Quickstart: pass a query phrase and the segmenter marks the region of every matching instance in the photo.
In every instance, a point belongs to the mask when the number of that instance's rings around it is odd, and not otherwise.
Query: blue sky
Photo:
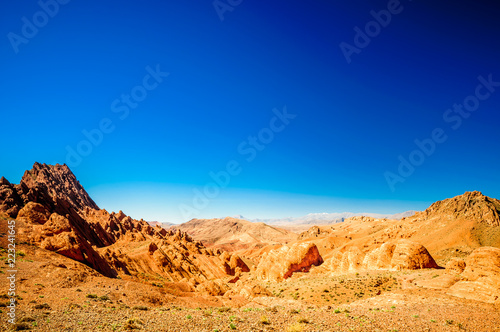
[[[46,163],[67,163],[100,207],[115,211],[120,209],[138,219],[181,222],[194,217],[216,217],[239,214],[252,218],[297,216],[313,212],[368,211],[386,213],[425,209],[431,202],[478,189],[491,197],[500,197],[499,152],[500,133],[497,129],[500,113],[499,31],[500,6],[481,1],[328,1],[218,2],[218,11],[212,1],[61,1],[8,1],[0,3],[0,69],[1,107],[3,128],[1,174],[16,184],[35,161]],[[350,45],[349,63],[339,45]],[[230,174],[214,181],[212,174]],[[455,108],[466,102],[469,110]]]

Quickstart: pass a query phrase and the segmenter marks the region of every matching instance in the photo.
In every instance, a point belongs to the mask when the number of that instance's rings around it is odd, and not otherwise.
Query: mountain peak
[[[69,202],[75,210],[83,210],[87,207],[94,209],[100,209],[81,185],[69,167],[65,164],[48,165],[35,162],[32,169],[25,171],[20,184],[26,194],[27,194],[29,201],[37,202],[41,200],[42,202],[53,201],[56,205],[59,198]]]
[[[471,191],[458,196],[433,203],[428,209],[423,212],[426,216],[433,216],[446,215],[451,216],[457,219],[468,219],[486,223],[492,226],[500,226],[500,200],[483,195],[480,191]]]

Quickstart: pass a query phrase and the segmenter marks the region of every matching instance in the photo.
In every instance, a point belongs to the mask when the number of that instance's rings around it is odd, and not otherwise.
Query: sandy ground
[[[126,280],[101,277],[91,270],[64,257],[27,245],[20,245],[18,249],[17,266],[18,270],[16,288],[17,297],[16,324],[8,323],[8,309],[7,254],[4,249],[0,254],[0,331],[28,329],[35,331],[117,331],[137,330],[148,331],[369,331],[500,331],[500,306],[448,296],[443,290],[431,290],[417,286],[418,281],[438,277],[445,270],[430,270],[368,273],[337,276],[298,273],[283,283],[260,283],[274,295],[250,300],[240,297],[209,297],[190,292],[181,284],[172,284],[162,288]]]

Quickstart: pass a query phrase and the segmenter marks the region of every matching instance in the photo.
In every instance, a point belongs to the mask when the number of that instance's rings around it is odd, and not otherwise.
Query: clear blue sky
[[[47,15],[36,1],[6,1],[0,3],[0,53],[2,132],[0,173],[16,184],[35,161],[46,163],[67,163],[100,207],[115,211],[120,209],[136,218],[177,222],[194,217],[215,217],[238,214],[251,218],[297,216],[312,212],[368,211],[386,213],[425,209],[431,202],[475,189],[499,199],[500,86],[480,87],[479,76],[500,83],[500,6],[481,1],[401,1],[398,7],[393,1],[230,1],[219,1],[219,14],[211,1],[66,1],[57,8],[46,5]],[[228,186],[210,186],[209,198],[202,192],[213,180],[209,174],[225,170],[229,162],[233,167]],[[364,31],[368,23],[370,43],[358,36],[356,50],[347,62],[340,45],[355,47],[355,26]],[[415,140],[428,140],[436,129],[439,142],[432,151],[420,152]],[[371,11],[379,12],[390,7],[391,21],[374,24]],[[407,161],[411,155],[418,164],[412,171],[400,167],[399,155]],[[475,112],[446,111],[467,100]],[[285,107],[290,119],[274,119]],[[82,132],[94,133],[94,145]],[[68,149],[80,155],[68,157]],[[197,198],[196,189],[206,197]]]

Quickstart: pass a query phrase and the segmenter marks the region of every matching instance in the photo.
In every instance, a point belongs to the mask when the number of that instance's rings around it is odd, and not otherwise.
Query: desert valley
[[[201,220],[196,219],[166,228],[149,225],[145,220],[135,220],[121,212],[109,212],[98,207],[66,165],[50,165],[35,163],[32,169],[25,172],[20,184],[13,184],[3,177],[0,181],[1,241],[0,330],[68,331],[365,331],[500,331],[500,201],[477,192],[469,192],[434,203],[426,210],[398,220],[358,216],[327,225],[313,225],[300,233],[261,223],[232,218]],[[7,279],[14,267],[8,253],[15,232],[15,286]]]

